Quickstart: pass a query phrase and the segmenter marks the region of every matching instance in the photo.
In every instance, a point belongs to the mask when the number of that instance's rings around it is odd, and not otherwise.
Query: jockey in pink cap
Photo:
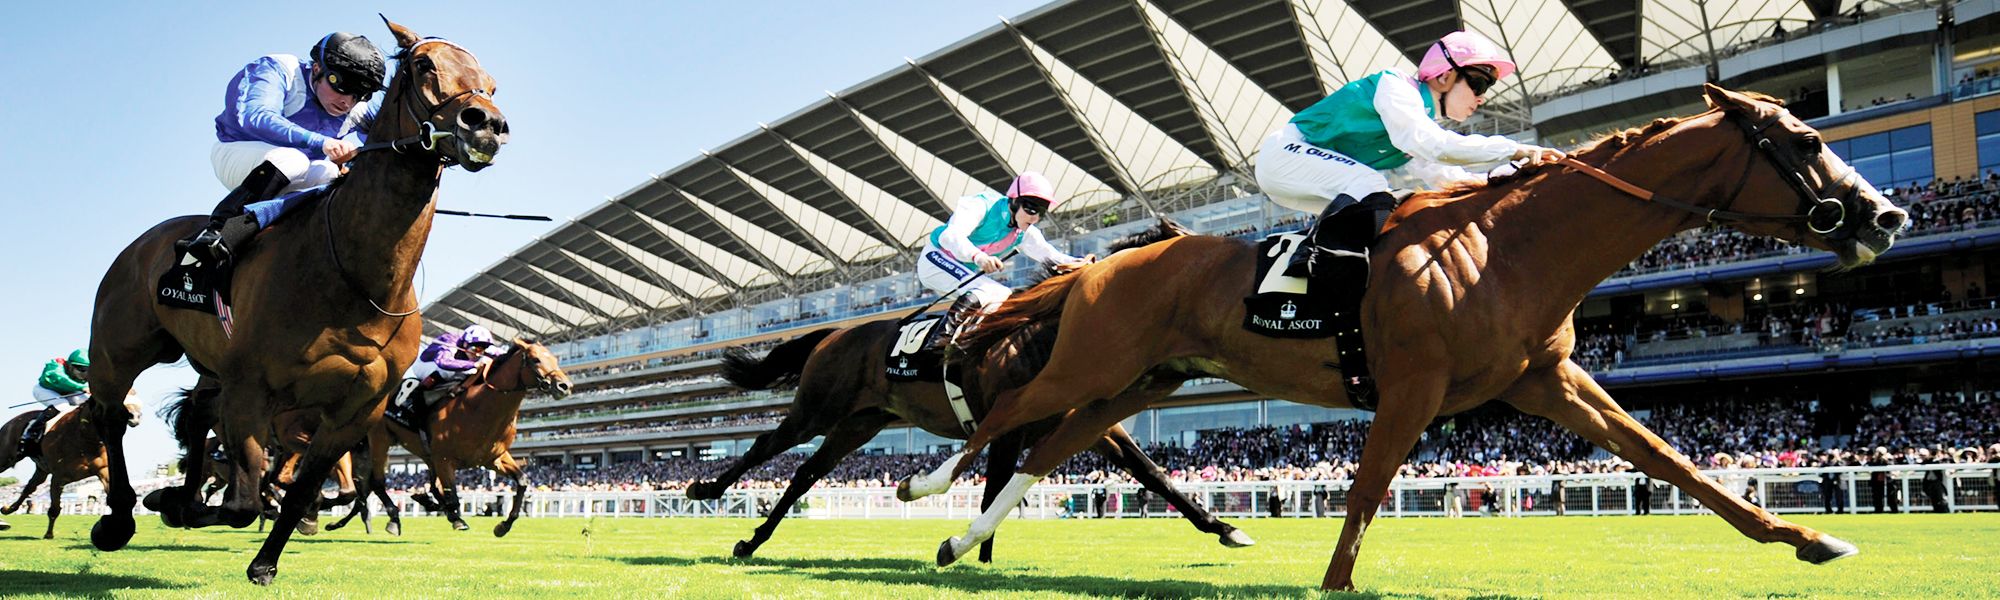
[[[1439,115],[1462,122],[1483,104],[1489,88],[1517,71],[1504,49],[1476,33],[1461,31],[1448,34],[1430,47],[1414,76],[1389,69],[1351,82],[1293,117],[1262,143],[1255,168],[1258,185],[1272,201],[1287,208],[1320,215],[1307,232],[1308,240],[1285,271],[1288,276],[1366,274],[1366,252],[1397,202],[1382,171],[1401,168],[1434,187],[1457,181],[1484,181],[1484,176],[1467,172],[1459,166],[1525,159],[1536,165],[1562,159],[1561,151],[1524,144],[1499,136],[1458,134],[1440,127],[1435,118]],[[1358,204],[1360,210],[1342,210]]]
[[[917,261],[917,277],[926,287],[941,294],[959,290],[964,292],[951,312],[956,315],[968,314],[972,309],[990,310],[1011,294],[1011,288],[987,276],[1004,268],[1001,256],[1016,248],[1037,262],[1060,265],[1078,265],[1095,259],[1073,257],[1052,246],[1035,225],[1062,200],[1046,177],[1037,172],[1021,172],[1003,195],[987,190],[958,199],[948,222],[931,233]]]

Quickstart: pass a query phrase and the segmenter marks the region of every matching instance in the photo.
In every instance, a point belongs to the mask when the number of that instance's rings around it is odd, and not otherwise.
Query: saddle
[[[885,370],[886,379],[893,382],[935,382],[943,385],[951,410],[966,434],[971,434],[977,424],[965,395],[954,377],[946,371],[944,360],[946,349],[954,343],[960,330],[976,320],[973,315],[978,312],[978,304],[959,302],[946,312],[911,315],[899,321],[899,334],[889,348]]]
[[[1294,277],[1283,274],[1295,254],[1314,241],[1296,233],[1273,234],[1259,243],[1258,266],[1253,275],[1258,283],[1252,295],[1246,298],[1245,329],[1269,337],[1299,339],[1335,338],[1343,384],[1358,409],[1373,410],[1378,395],[1367,361],[1363,332],[1359,312],[1368,284],[1370,250],[1390,212],[1412,194],[1407,190],[1389,194],[1373,194],[1346,210],[1365,211],[1343,216],[1334,232],[1352,239],[1344,240],[1360,250],[1360,267],[1315,269],[1310,277]],[[1334,215],[1321,215],[1324,220]]]
[[[232,331],[232,316],[227,295],[231,288],[235,259],[204,263],[183,250],[176,250],[173,265],[158,279],[156,301],[165,306],[214,314],[221,320],[226,334]],[[318,203],[331,192],[332,186],[321,186],[296,192],[271,200],[253,203],[244,207],[245,213],[254,214],[265,230],[289,216]],[[254,251],[256,245],[252,242],[237,250],[236,260]]]

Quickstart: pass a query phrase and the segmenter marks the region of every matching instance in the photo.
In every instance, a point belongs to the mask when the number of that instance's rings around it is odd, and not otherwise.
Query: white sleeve
[[[1472,173],[1458,166],[1441,164],[1414,157],[1411,161],[1404,166],[1405,172],[1424,181],[1429,188],[1435,189],[1451,183],[1466,181],[1485,182],[1486,175]]]
[[[939,248],[951,254],[954,259],[966,262],[971,262],[984,253],[969,240],[969,236],[978,226],[989,207],[982,202],[980,195],[964,196],[957,201],[952,215],[938,238]]]
[[[1523,144],[1501,136],[1461,134],[1444,129],[1426,113],[1420,90],[1403,77],[1392,73],[1380,78],[1373,104],[1384,123],[1394,146],[1413,157],[1427,162],[1458,165],[1496,162],[1511,157]]]
[[[1051,244],[1037,227],[1028,227],[1023,233],[1023,238],[1020,247],[1021,251],[1030,258],[1044,264],[1065,264],[1079,261],[1076,257],[1065,254]]]

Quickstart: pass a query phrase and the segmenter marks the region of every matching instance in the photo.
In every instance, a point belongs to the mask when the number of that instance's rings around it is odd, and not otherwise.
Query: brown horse
[[[439,491],[434,502],[457,531],[470,528],[461,518],[455,471],[461,468],[484,466],[512,480],[514,492],[509,516],[492,530],[496,537],[505,536],[521,514],[528,484],[522,470],[510,453],[520,406],[530,391],[542,391],[559,400],[568,396],[573,385],[555,357],[547,348],[531,340],[515,339],[511,348],[465,381],[463,391],[438,404],[427,418],[431,439],[427,449],[419,433],[384,418],[368,436],[370,474],[362,493],[372,492],[382,503],[390,521],[386,528],[391,534],[400,535],[400,512],[387,494],[388,453],[397,444],[426,463],[433,475],[432,485]],[[367,521],[366,498],[357,500],[349,515],[326,527],[330,530],[341,528],[358,513]]]
[[[90,384],[99,393],[95,419],[109,449],[113,479],[107,499],[111,512],[93,528],[92,543],[101,550],[121,549],[132,537],[134,497],[126,472],[122,431],[113,427],[125,409],[105,399],[121,397],[144,369],[185,356],[194,368],[223,387],[216,409],[195,418],[217,420],[231,457],[241,465],[230,497],[219,511],[200,505],[192,488],[177,487],[162,516],[170,524],[245,526],[255,518],[259,504],[253,479],[265,472],[266,455],[260,443],[277,412],[314,409],[322,418],[294,487],[316,489],[335,460],[366,437],[397,378],[416,357],[422,332],[412,279],[432,225],[432,207],[444,169],[454,162],[474,171],[486,167],[505,141],[509,130],[490,94],[496,85],[469,50],[444,40],[422,37],[385,19],[401,52],[377,118],[368,131],[371,142],[349,165],[351,170],[325,199],[270,227],[236,266],[233,286],[234,334],[226,333],[214,316],[158,305],[153,284],[174,263],[173,245],[205,222],[199,217],[174,218],[154,227],[121,252],[99,287],[92,327]],[[246,572],[251,582],[270,582],[284,547],[313,494],[287,493],[279,520]],[[181,438],[183,448],[200,448],[202,437]]]
[[[1849,543],[1775,517],[1731,494],[1622,410],[1571,358],[1573,310],[1595,285],[1668,235],[1713,222],[1834,252],[1845,269],[1865,265],[1891,245],[1907,218],[1821,144],[1819,135],[1769,99],[1708,87],[1709,111],[1605,138],[1564,166],[1531,169],[1514,179],[1420,194],[1400,206],[1377,245],[1362,313],[1368,362],[1379,383],[1379,405],[1348,498],[1345,525],[1321,586],[1349,590],[1360,541],[1396,473],[1428,423],[1496,398],[1554,421],[1687,492],[1752,539],[1795,546],[1797,558],[1817,564],[1856,553]],[[1064,459],[1092,443],[1104,428],[1146,408],[1119,393],[1144,373],[1162,367],[1230,380],[1263,395],[1326,406],[1349,406],[1331,340],[1273,340],[1243,330],[1244,298],[1253,291],[1254,245],[1224,238],[1192,236],[1129,252],[1017,295],[986,321],[988,339],[1025,320],[1062,315],[1064,324],[1048,366],[1028,386],[1002,394],[955,465],[961,469],[983,445],[1023,424],[1061,415],[1063,424],[1033,449],[998,504],[1007,505]],[[989,510],[965,534],[942,543],[937,560],[948,564],[991,533],[1006,514]],[[1647,203],[1620,189],[1654,192]],[[1579,165],[1610,172],[1601,179]]]
[[[888,350],[899,337],[898,321],[890,318],[849,328],[817,330],[774,348],[760,361],[737,351],[724,355],[724,375],[732,384],[745,389],[766,389],[797,382],[793,403],[784,421],[774,430],[759,436],[751,449],[715,479],[691,485],[686,494],[696,500],[717,499],[748,470],[816,436],[825,436],[820,448],[797,470],[785,492],[750,539],[737,542],[732,554],[747,559],[767,540],[795,503],[842,460],[897,419],[941,437],[960,440],[967,437],[940,383],[890,381],[886,376]],[[985,412],[984,398],[1027,381],[1041,368],[1058,328],[1051,322],[1014,331],[1008,340],[974,355],[954,355],[954,371],[973,365],[974,371],[968,378],[968,409],[976,416]],[[1113,424],[1091,448],[1122,467],[1149,490],[1159,494],[1200,530],[1215,535],[1225,547],[1253,546],[1251,537],[1218,519],[1171,486],[1164,475],[1122,426]],[[989,455],[1008,458],[988,460],[989,497],[1008,480],[1021,439],[1034,439],[1054,426],[1052,419],[1042,427],[1002,440]],[[1164,221],[1153,229],[1112,244],[1111,253],[1189,234],[1177,225]],[[1186,379],[1167,376],[1131,392],[1163,396],[1170,394]],[[982,549],[981,560],[990,561],[990,545]]]
[[[86,410],[72,410],[48,422],[47,430],[41,440],[41,453],[36,459],[36,469],[15,502],[1,510],[0,514],[14,514],[46,478],[49,482],[48,526],[43,539],[53,539],[56,522],[61,512],[61,498],[64,488],[72,483],[94,475],[108,490],[110,478],[105,448]],[[15,436],[0,439],[8,440],[0,455],[0,469],[11,467],[20,457],[12,455],[20,431],[33,416],[33,412],[16,417],[0,434]],[[140,410],[136,401],[128,396],[124,405],[130,415],[124,425],[128,427],[138,427]]]

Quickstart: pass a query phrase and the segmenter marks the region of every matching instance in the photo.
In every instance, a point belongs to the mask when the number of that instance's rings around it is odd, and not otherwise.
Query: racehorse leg
[[[1238,529],[1214,517],[1212,513],[1194,503],[1168,481],[1166,473],[1143,452],[1139,445],[1121,425],[1114,425],[1092,449],[1106,456],[1121,466],[1148,490],[1162,497],[1200,531],[1217,536],[1222,545],[1233,548],[1247,547],[1256,544],[1253,539]]]
[[[513,496],[509,513],[506,519],[495,526],[494,533],[495,537],[504,537],[510,531],[513,524],[519,517],[523,507],[527,488],[527,482],[524,472],[511,456],[511,454],[503,451],[494,462],[494,470],[502,475],[511,479],[513,483]]]
[[[1352,572],[1365,532],[1387,495],[1389,485],[1427,427],[1436,417],[1442,404],[1447,382],[1442,376],[1411,367],[1409,363],[1426,364],[1413,351],[1384,357],[1396,361],[1393,372],[1406,375],[1377,380],[1380,393],[1379,408],[1370,427],[1347,499],[1347,512],[1340,537],[1322,582],[1322,590],[1353,590]]]
[[[712,480],[693,484],[686,489],[686,496],[692,500],[711,500],[719,498],[748,471],[814,437],[823,433],[830,428],[830,424],[817,426],[811,412],[794,410],[773,430],[758,436],[750,449],[727,469]],[[807,399],[817,395],[801,391],[807,398],[795,398],[794,406],[814,405],[818,403],[808,404]]]
[[[54,535],[56,522],[61,512],[61,497],[63,489],[68,482],[62,481],[62,477],[58,476],[51,479],[49,492],[50,500],[48,511],[48,524],[43,539],[53,539]]]
[[[400,536],[400,509],[389,495],[386,477],[389,466],[388,455],[395,442],[386,425],[379,425],[367,434],[369,473],[369,488],[381,504],[388,521],[385,527],[386,532],[394,536]],[[363,518],[366,527],[368,516],[364,511]]]
[[[956,478],[971,466],[974,457],[995,439],[1019,427],[1059,415],[1097,399],[1115,398],[1149,368],[1144,357],[1121,356],[1121,352],[1097,352],[1092,348],[1073,350],[1059,343],[1056,352],[1042,372],[1024,387],[1001,393],[962,450],[929,473],[904,479],[898,486],[898,499],[906,502],[945,491]],[[1143,405],[1138,399],[1151,400],[1151,395],[1132,395],[1132,403]],[[1090,440],[1098,439],[1101,429],[1091,434]],[[1105,340],[1088,340],[1090,345],[1102,344]],[[1077,356],[1065,362],[1066,356]]]
[[[469,529],[469,525],[464,522],[461,515],[461,507],[456,478],[457,462],[433,457],[437,469],[434,473],[435,481],[439,488],[438,500],[446,517],[456,531],[464,531]]]
[[[1035,444],[1000,494],[981,515],[974,520],[965,535],[949,538],[940,544],[936,558],[938,566],[946,566],[956,561],[973,547],[994,535],[999,525],[1025,497],[1029,488],[1044,478],[1066,460],[1101,440],[1107,429],[1143,410],[1153,398],[1141,395],[1121,395],[1117,397],[1090,403],[1069,413],[1055,429]],[[990,464],[995,457],[989,457]]]
[[[1625,459],[1645,473],[1685,491],[1750,538],[1761,543],[1782,542],[1795,547],[1798,560],[1819,564],[1858,554],[1856,546],[1832,536],[1780,519],[1722,487],[1718,482],[1701,474],[1693,463],[1624,411],[1580,366],[1568,361],[1544,372],[1528,374],[1501,398],[1528,413],[1544,416]]]
[[[4,510],[0,510],[0,514],[12,514],[17,511],[48,476],[48,471],[44,469],[37,462],[36,469],[28,482],[22,490],[20,495],[15,502]]]
[[[352,452],[343,454],[334,466],[332,475],[337,485],[338,495],[322,504],[327,506],[336,507],[341,506],[353,501],[357,498],[356,484],[353,475]]]
[[[113,551],[123,548],[134,534],[136,526],[132,513],[138,499],[130,483],[124,445],[124,438],[131,415],[123,403],[134,377],[118,373],[103,377],[97,377],[102,371],[93,369],[91,385],[96,394],[86,409],[94,411],[90,415],[107,454],[111,480],[105,488],[105,499],[109,513],[101,517],[92,528],[91,537],[93,546],[102,551]],[[52,491],[59,500],[60,486],[54,486]],[[59,510],[59,506],[52,506],[52,510]]]
[[[290,487],[285,490],[281,512],[274,522],[264,543],[245,572],[249,580],[259,585],[268,585],[275,576],[279,560],[285,546],[297,528],[306,510],[313,505],[331,468],[340,456],[352,448],[367,431],[358,418],[336,420],[329,416],[317,429],[302,457],[301,464]]]
[[[1001,436],[988,448],[987,475],[986,485],[982,495],[981,511],[991,509],[995,500],[1004,490],[1006,483],[1011,480],[1017,469],[1022,443],[1026,430],[1018,430],[1010,434]],[[981,544],[978,560],[982,563],[991,563],[995,539],[990,537]]]
[[[764,522],[755,530],[751,539],[738,541],[733,550],[733,555],[739,558],[750,558],[771,535],[800,497],[807,493],[816,482],[828,474],[840,461],[875,437],[885,426],[898,417],[884,411],[868,410],[850,415],[824,436],[820,447],[795,473],[780,500],[772,506]]]
[[[190,520],[190,527],[203,527],[221,524],[240,529],[255,523],[262,514],[265,506],[265,487],[270,471],[270,460],[262,436],[268,435],[272,424],[271,415],[265,408],[272,392],[263,388],[250,389],[250,385],[234,384],[224,386],[216,405],[231,407],[226,411],[218,411],[218,433],[231,463],[234,477],[228,489],[228,494],[219,510],[205,509],[204,513]]]

